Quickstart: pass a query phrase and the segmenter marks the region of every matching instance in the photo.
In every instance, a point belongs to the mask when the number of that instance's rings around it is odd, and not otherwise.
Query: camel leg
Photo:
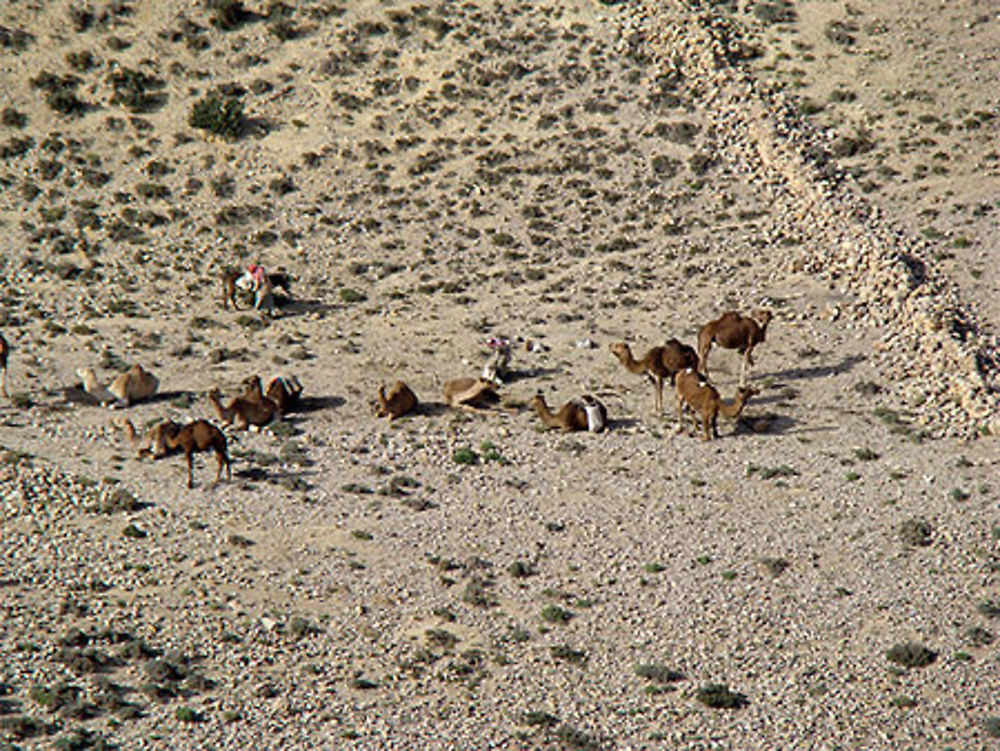
[[[4,397],[8,399],[10,398],[7,387],[7,368],[3,367],[0,371],[0,386],[2,386],[2,392]]]
[[[188,477],[188,482],[187,487],[192,490],[193,486],[193,455],[190,451],[186,454]]]
[[[663,381],[661,376],[658,375],[654,377],[655,385],[655,408],[656,416],[659,417],[662,415],[663,407],[662,401],[663,393]]]
[[[676,432],[681,434],[684,430],[683,421],[683,397],[678,393],[676,401],[678,421]]]
[[[711,439],[710,426],[712,421],[709,417],[702,415],[702,425],[704,433],[703,441],[710,441]]]
[[[740,387],[742,388],[746,387],[747,383],[749,367],[752,362],[751,351],[749,348],[744,355],[742,362],[740,380]]]
[[[699,352],[699,371],[707,378],[709,377],[708,364],[708,358],[711,346],[711,341],[704,350],[704,352]]]

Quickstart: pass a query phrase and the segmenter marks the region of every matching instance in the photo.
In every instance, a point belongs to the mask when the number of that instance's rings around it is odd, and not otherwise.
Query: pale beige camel
[[[388,416],[389,421],[415,411],[418,405],[418,399],[409,386],[398,379],[386,393],[385,385],[380,385],[377,393],[378,407],[376,411],[376,417]]]
[[[498,400],[496,384],[483,378],[463,377],[446,381],[443,387],[443,392],[448,406],[460,410],[481,414],[494,414],[500,409],[494,406]]]
[[[664,346],[651,348],[641,360],[635,360],[629,346],[623,342],[613,343],[608,347],[630,373],[645,374],[651,377],[654,383],[654,397],[656,414],[661,415],[663,408],[663,384],[665,379],[672,384],[674,376],[678,371],[688,367],[693,368],[697,366],[697,354],[693,348],[680,342],[676,339],[669,339]]]
[[[735,349],[744,356],[741,364],[740,385],[746,386],[749,370],[753,363],[752,354],[754,347],[764,342],[768,325],[773,317],[771,311],[757,310],[750,316],[743,316],[733,310],[704,325],[700,330],[698,336],[698,369],[708,378],[708,356],[713,342],[724,348]]]
[[[713,387],[694,369],[686,369],[676,374],[675,385],[678,420],[677,432],[683,432],[683,410],[685,403],[693,409],[692,421],[697,429],[697,417],[701,418],[705,442],[718,436],[717,419],[720,414],[728,419],[735,419],[740,415],[748,399],[759,392],[754,389],[741,387],[732,401],[728,404],[722,400],[717,390]]]
[[[128,371],[121,373],[106,387],[100,384],[93,369],[89,367],[81,368],[76,371],[82,381],[85,391],[91,395],[103,405],[114,404],[129,406],[133,403],[148,399],[156,393],[159,385],[158,378],[138,364],[134,364]]]

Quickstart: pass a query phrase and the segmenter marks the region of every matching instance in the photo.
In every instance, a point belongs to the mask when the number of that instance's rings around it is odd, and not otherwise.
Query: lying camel
[[[102,386],[98,381],[93,369],[89,367],[81,368],[76,371],[78,376],[82,380],[85,391],[98,400],[103,406],[114,403],[128,407],[133,403],[147,399],[156,393],[159,383],[158,379],[139,364],[135,364],[129,370],[119,374],[107,387]]]
[[[755,346],[764,342],[768,325],[773,317],[771,311],[759,310],[753,312],[751,316],[743,316],[733,310],[704,325],[700,330],[698,336],[698,369],[708,378],[708,355],[713,342],[724,348],[738,350],[743,356],[740,379],[740,386],[746,386],[749,368],[753,363],[752,352]]]
[[[663,383],[666,378],[672,383],[676,373],[685,368],[695,368],[697,364],[697,354],[694,349],[672,338],[663,346],[651,348],[641,360],[634,360],[629,346],[623,342],[613,343],[608,347],[630,373],[650,375],[654,382],[654,397],[656,414],[661,415],[663,407]]]
[[[217,458],[218,466],[216,484],[220,481],[223,464],[227,471],[227,479],[231,482],[231,469],[225,436],[219,428],[204,420],[198,420],[181,427],[174,432],[165,434],[164,440],[166,448],[170,451],[183,451],[186,460],[188,473],[188,489],[193,487],[192,469],[193,461],[193,454],[213,450]]]
[[[2,392],[5,398],[10,398],[7,387],[8,360],[10,349],[9,345],[6,339],[0,333],[0,386],[2,386]]]
[[[376,417],[388,416],[390,422],[394,419],[416,410],[418,403],[415,393],[402,381],[397,380],[386,394],[385,385],[380,385],[377,392],[378,406],[376,413]]]
[[[150,427],[144,436],[140,438],[131,420],[125,418],[111,419],[111,425],[125,431],[127,438],[137,450],[137,457],[142,458],[149,455],[155,460],[171,454],[171,450],[167,448],[166,439],[168,435],[174,435],[181,429],[181,425],[171,420],[163,420]]]
[[[759,392],[755,389],[741,387],[730,404],[723,403],[717,390],[708,383],[696,370],[688,368],[678,373],[675,378],[675,383],[678,419],[678,432],[683,432],[683,410],[684,404],[690,405],[696,415],[692,415],[692,420],[697,428],[697,415],[701,418],[705,441],[718,437],[717,420],[718,414],[733,420],[739,416],[748,399]]]
[[[497,408],[493,406],[498,400],[496,384],[483,378],[462,377],[445,382],[443,389],[446,402],[452,408],[480,414],[493,414],[497,412]]]
[[[265,396],[261,395],[259,399],[247,399],[242,396],[235,397],[224,407],[220,400],[220,393],[216,387],[208,392],[207,396],[216,413],[224,425],[233,424],[235,429],[240,430],[247,429],[250,425],[263,426],[280,417],[280,412],[276,404]]]
[[[255,375],[248,378],[243,382],[244,390],[242,397],[247,400],[260,402],[265,397],[275,404],[282,415],[293,410],[298,406],[303,388],[301,384],[295,376],[278,376],[271,380],[266,391],[262,391],[260,377]]]
[[[548,407],[543,395],[539,393],[532,400],[531,405],[546,426],[560,429],[566,432],[581,431],[602,432],[607,423],[607,414],[605,406],[590,395],[584,395],[579,401],[573,400],[566,403],[556,413],[552,413]]]

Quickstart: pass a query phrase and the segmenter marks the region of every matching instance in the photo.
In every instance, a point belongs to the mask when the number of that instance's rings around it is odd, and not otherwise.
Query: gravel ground
[[[0,14],[12,115],[5,115],[2,214],[3,332],[12,345],[9,404],[0,410],[0,736],[14,748],[972,748],[990,748],[1000,731],[996,666],[998,538],[996,343],[969,280],[935,260],[945,243],[905,227],[905,189],[865,192],[858,177],[816,157],[827,135],[796,111],[796,94],[739,58],[750,45],[786,50],[830,24],[832,3],[774,26],[761,20],[784,5],[620,4],[294,5],[283,18],[261,5],[229,31],[199,2],[96,6],[90,22],[56,8],[15,5]],[[259,432],[227,431],[234,480],[213,485],[215,460],[198,455],[189,491],[182,459],[139,460],[102,408],[82,402],[72,373],[87,363],[107,374],[137,360],[159,375],[164,397],[126,410],[135,424],[213,416],[204,393],[215,384],[232,394],[245,376],[294,372],[306,386],[306,408]],[[637,353],[674,335],[693,344],[698,327],[727,308],[775,311],[750,377],[760,392],[714,442],[677,430],[672,393],[656,416],[649,381],[620,367],[607,345],[625,339]],[[253,260],[292,272],[296,302],[270,321],[219,306],[217,271]],[[490,333],[516,343],[501,415],[465,415],[443,406],[443,380],[479,372]],[[612,423],[605,434],[544,432],[526,404],[541,389],[552,406],[589,391],[606,403]],[[236,141],[204,136],[186,122],[193,101],[228,82],[246,88],[248,128]],[[78,117],[58,115],[28,81],[45,69],[60,75],[82,49],[98,54],[76,91],[92,105]],[[112,71],[125,67],[161,76],[165,101],[136,114],[114,101]],[[422,412],[390,423],[372,418],[376,386],[403,377],[421,398]],[[725,400],[736,394],[739,355],[716,347],[712,375]],[[944,28],[957,20],[917,5]]]

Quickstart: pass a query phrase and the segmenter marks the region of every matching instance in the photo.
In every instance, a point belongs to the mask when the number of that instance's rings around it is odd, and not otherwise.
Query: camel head
[[[752,317],[759,325],[762,329],[766,329],[769,323],[773,318],[773,314],[770,310],[762,309],[753,310]]]
[[[616,342],[609,345],[609,349],[617,358],[623,362],[631,359],[632,355],[629,345],[624,342]]]

